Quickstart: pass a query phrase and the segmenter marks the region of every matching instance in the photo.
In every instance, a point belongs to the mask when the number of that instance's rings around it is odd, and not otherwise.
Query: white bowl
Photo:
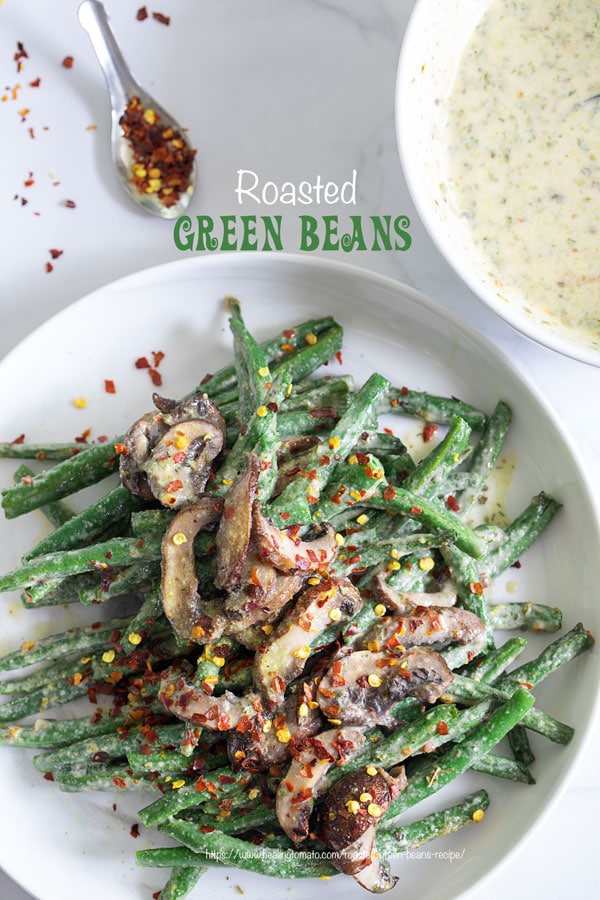
[[[566,430],[535,388],[525,383],[512,361],[448,311],[411,288],[369,272],[338,263],[283,254],[236,253],[189,259],[140,272],[94,292],[43,324],[0,363],[3,440],[25,433],[29,442],[68,439],[90,426],[93,436],[118,434],[151,405],[152,383],[146,370],[134,367],[136,358],[160,350],[166,354],[160,365],[165,396],[181,396],[231,357],[231,340],[223,298],[230,293],[240,298],[249,328],[261,339],[309,317],[331,313],[346,327],[342,365],[334,361],[328,371],[352,372],[360,384],[375,369],[399,384],[460,397],[490,412],[501,396],[513,407],[513,419],[505,451],[516,466],[503,500],[511,519],[543,488],[565,504],[548,531],[524,557],[522,567],[503,574],[495,583],[489,598],[561,603],[566,630],[580,620],[595,634],[600,633],[596,567],[573,562],[599,559],[600,531],[589,489]],[[38,900],[62,900],[77,893],[89,900],[146,900],[166,882],[165,870],[135,868],[134,851],[166,842],[152,829],[141,829],[137,842],[129,834],[138,810],[155,796],[125,792],[63,794],[31,766],[32,751],[0,747],[2,794],[0,864]],[[492,803],[484,823],[435,843],[433,856],[415,853],[394,864],[401,879],[388,900],[417,895],[422,900],[449,900],[462,896],[514,856],[565,787],[594,716],[599,684],[598,654],[593,651],[535,690],[541,709],[577,727],[573,741],[563,748],[533,734],[536,786],[524,786],[468,772],[406,816],[407,822],[462,799],[470,790],[485,786]],[[247,900],[305,898],[316,900],[359,900],[367,894],[349,878],[292,882],[265,878],[245,872],[213,869],[201,878],[198,896],[230,900],[239,884]],[[1,596],[0,655],[25,640],[67,628],[82,616],[73,606],[24,609],[16,594]],[[41,537],[42,520],[33,513],[10,521],[0,514],[0,573],[17,567],[21,554]],[[388,424],[408,441],[422,447],[422,425],[395,415]],[[0,484],[10,483],[17,461],[0,459]],[[535,655],[551,638],[528,634],[527,655]],[[530,857],[531,870],[542,869],[551,847]],[[106,615],[104,608],[90,607],[91,621]],[[84,410],[73,405],[77,395],[88,399]],[[104,381],[114,379],[116,393],[106,393]]]
[[[396,92],[396,125],[400,157],[407,184],[420,217],[434,242],[461,279],[493,312],[529,338],[565,355],[600,367],[600,350],[590,342],[549,321],[535,311],[535,299],[531,297],[533,309],[525,308],[523,300],[514,293],[498,289],[489,261],[475,245],[466,222],[453,207],[451,192],[447,188],[449,174],[446,129],[449,97],[462,53],[475,27],[492,0],[417,0],[406,30],[399,61]]]

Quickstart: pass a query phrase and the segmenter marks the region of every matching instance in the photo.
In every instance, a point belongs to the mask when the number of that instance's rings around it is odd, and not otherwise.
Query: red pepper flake
[[[12,441],[10,442],[13,444],[23,444],[25,440],[25,433],[23,433],[20,435]]]
[[[54,260],[58,258],[62,255],[64,251],[63,250],[59,250],[55,248],[53,248],[49,250],[52,259]]]
[[[121,789],[126,789],[127,785],[125,780],[120,777],[117,776],[113,777],[112,781],[115,785],[117,787]]]
[[[414,506],[410,508],[410,514],[413,515],[418,515],[422,514],[422,510],[420,507]]]
[[[67,69],[71,69],[72,68],[74,63],[74,57],[69,55],[65,57],[64,58],[62,62],[62,66]]]
[[[437,723],[436,728],[438,734],[441,735],[448,735],[449,731],[447,724],[443,721]]]
[[[170,24],[170,16],[168,16],[159,12],[152,12],[152,18],[157,21],[167,26]]]
[[[513,568],[520,569],[522,565],[520,561],[521,560],[516,560],[512,565],[511,563],[511,568]]]
[[[383,492],[383,496],[384,500],[389,501],[393,500],[396,496],[396,491],[391,485],[387,485]]]
[[[116,389],[114,380],[110,379],[104,379],[105,392],[109,394],[116,394]]]
[[[483,585],[479,582],[472,582],[469,584],[469,588],[472,593],[478,595],[483,595]]]
[[[216,829],[216,828],[209,826],[205,825],[201,825],[199,830],[203,833],[208,834],[213,833]],[[159,894],[162,892],[158,892]]]
[[[280,518],[284,520],[288,520],[290,517],[290,513],[285,511],[280,513]]]
[[[48,273],[51,273],[54,269],[53,265],[49,262],[47,262],[45,267],[45,271]]]
[[[147,8],[144,6],[137,10],[136,17],[137,21],[143,21],[148,18],[148,13]]]
[[[162,376],[157,370],[153,368],[149,368],[149,373],[152,383],[156,386],[162,386]]]
[[[25,58],[29,58],[26,50],[25,49],[24,45],[21,41],[17,41],[17,51],[14,55],[13,58],[17,65],[17,71],[21,71],[23,66],[21,60]]]
[[[46,780],[53,782],[54,780],[54,776],[52,772],[48,771],[43,774],[43,778]]]
[[[37,78],[30,82],[29,81],[29,86],[33,88],[36,88],[40,86],[41,82],[41,78],[37,76]]]
[[[165,355],[163,351],[152,351],[153,361],[154,368],[158,368]]]
[[[460,506],[459,504],[453,495],[449,495],[446,500],[446,505],[451,511],[456,512],[460,512]]]
[[[150,364],[147,357],[143,356],[138,358],[135,362],[135,367],[139,369],[146,368],[150,368]]]
[[[64,201],[65,208],[66,207],[72,209],[76,208],[76,203],[72,200],[68,199]]]
[[[75,443],[87,443],[88,439],[91,434],[91,428],[88,428],[83,431],[81,435],[75,437]]]
[[[130,837],[135,838],[139,837],[140,832],[139,831],[139,825],[138,823],[134,823],[131,827],[130,832]]]
[[[35,180],[32,176],[32,173],[30,173],[29,178],[24,181],[24,185],[25,187],[29,187],[35,184]]]
[[[335,357],[340,365],[343,365],[343,360],[341,351],[337,351],[335,354]]]
[[[424,443],[428,443],[432,438],[437,431],[437,425],[433,424],[426,424],[422,431],[422,439]]]
[[[408,387],[404,386],[400,389],[400,394],[403,396],[407,396],[410,392]]]

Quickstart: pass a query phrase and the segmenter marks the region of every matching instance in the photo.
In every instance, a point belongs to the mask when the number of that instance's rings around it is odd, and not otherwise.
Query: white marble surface
[[[511,356],[522,372],[543,391],[577,443],[596,501],[600,502],[600,429],[594,413],[600,390],[600,371],[559,357],[527,341],[498,321],[464,288],[434,248],[417,219],[400,170],[394,131],[394,96],[397,59],[413,0],[180,0],[163,0],[146,6],[171,16],[170,26],[134,19],[142,0],[107,0],[106,7],[135,74],[190,131],[199,152],[200,189],[190,211],[214,216],[239,212],[234,192],[237,169],[252,169],[265,180],[284,182],[321,177],[341,182],[357,169],[357,205],[352,214],[407,214],[412,220],[413,247],[407,252],[329,253],[413,285],[464,316]],[[40,322],[87,292],[122,275],[180,257],[167,224],[138,213],[128,203],[111,172],[107,147],[109,128],[104,85],[87,38],[77,22],[78,0],[6,0],[0,3],[0,82],[8,99],[0,105],[1,158],[0,187],[1,357]],[[600,730],[597,723],[566,790],[520,853],[471,896],[491,900],[506,896],[537,898],[566,894],[590,897],[594,874],[600,785],[594,749]],[[0,872],[0,899],[25,900],[29,895]],[[241,212],[280,214],[291,221],[290,207],[246,208]],[[19,73],[13,57],[21,40],[29,55]],[[50,274],[45,271],[51,247],[64,250]],[[289,228],[286,249],[295,249],[298,237]],[[60,65],[67,54],[75,58],[71,70]],[[348,214],[346,206],[315,211]],[[9,88],[22,84],[15,101]],[[40,87],[28,87],[39,76]]]

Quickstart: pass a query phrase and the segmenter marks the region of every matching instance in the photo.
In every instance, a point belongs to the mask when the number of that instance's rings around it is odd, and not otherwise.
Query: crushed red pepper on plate
[[[161,124],[161,118],[153,109],[143,106],[138,97],[132,97],[119,121],[125,138],[129,141],[133,158],[130,180],[141,194],[155,194],[160,202],[167,207],[172,206],[189,187],[196,151],[190,148],[179,132],[169,126],[165,127]]]
[[[65,68],[69,69],[73,68],[74,60],[73,56],[69,55],[65,56],[62,62],[62,66]]]

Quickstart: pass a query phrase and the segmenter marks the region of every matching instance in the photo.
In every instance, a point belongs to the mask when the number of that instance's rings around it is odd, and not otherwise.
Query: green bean
[[[98,538],[104,533],[108,524],[122,520],[135,510],[141,509],[147,503],[120,485],[110,492],[89,506],[82,512],[74,516],[43,539],[23,557],[24,562],[54,552],[73,549],[89,543]]]
[[[202,874],[208,870],[206,866],[180,866],[174,868],[167,882],[159,894],[157,900],[183,900],[191,891],[194,888]]]
[[[491,472],[495,466],[504,443],[511,420],[512,414],[510,408],[504,401],[500,400],[488,420],[477,444],[469,460],[468,468],[475,481],[454,496],[464,516],[477,501]]]
[[[54,780],[62,791],[68,792],[95,791],[109,791],[122,790],[144,792],[159,792],[165,788],[162,781],[139,775],[132,775],[127,766],[116,763],[103,766],[98,765],[87,770],[76,769],[72,770],[57,770],[53,775]]]
[[[40,511],[54,528],[58,528],[73,517],[74,513],[68,505],[62,501],[53,501],[41,507]],[[29,479],[33,477],[34,473],[26,465],[21,465],[14,474],[13,479],[16,484],[20,483],[24,478]]]
[[[535,779],[529,769],[528,764],[523,761],[500,756],[490,753],[474,761],[470,768],[477,772],[495,777],[508,779],[509,780],[526,784],[535,784]],[[509,733],[510,736],[519,726],[515,726]]]
[[[391,388],[386,398],[386,402],[381,403],[378,410],[381,413],[388,412],[398,412],[403,414],[420,418],[427,422],[439,424],[449,424],[454,416],[458,416],[466,421],[474,431],[482,431],[486,423],[486,415],[480,410],[471,405],[454,398],[443,397],[404,388]]]
[[[431,496],[435,490],[441,486],[449,471],[458,465],[465,458],[469,451],[468,444],[472,429],[465,420],[457,416],[453,416],[447,434],[439,444],[426,456],[419,463],[402,484],[404,488]]]
[[[272,379],[265,355],[247,328],[243,320],[239,301],[232,297],[228,297],[226,302],[230,313],[229,324],[234,340],[234,356],[238,390],[238,407],[237,414],[240,425],[247,422],[256,409],[264,403],[269,385]]]
[[[524,767],[530,766],[535,760],[535,756],[532,750],[527,730],[523,725],[516,725],[508,734],[508,741],[515,761]]]
[[[498,648],[489,649],[486,653],[475,658],[468,666],[464,673],[476,681],[483,681],[492,684],[496,679],[518,655],[522,653],[527,643],[524,638],[511,638]]]
[[[509,524],[505,530],[506,537],[502,545],[494,549],[485,557],[485,571],[489,578],[494,578],[515,563],[548,526],[560,508],[562,504],[546,493],[540,492],[522,513]]]
[[[107,441],[106,443],[88,446],[76,455],[64,460],[34,476],[30,483],[7,488],[2,493],[2,505],[6,517],[11,519],[52,502],[61,499],[86,487],[97,483],[116,470],[118,459],[114,441]]]
[[[416,849],[428,841],[454,833],[463,827],[482,820],[484,812],[489,806],[489,796],[485,790],[480,790],[469,795],[461,802],[446,809],[431,814],[418,821],[400,826],[396,830],[383,827],[385,823],[377,831],[376,846],[383,858],[391,857],[411,849]]]
[[[71,457],[81,452],[82,444],[74,442],[66,443],[30,443],[14,442],[0,442],[0,458],[8,458],[44,461],[49,460],[63,460]]]
[[[488,610],[490,622],[493,628],[501,630],[528,629],[538,632],[556,632],[562,627],[562,613],[560,608],[542,604],[509,602],[489,605]]]

